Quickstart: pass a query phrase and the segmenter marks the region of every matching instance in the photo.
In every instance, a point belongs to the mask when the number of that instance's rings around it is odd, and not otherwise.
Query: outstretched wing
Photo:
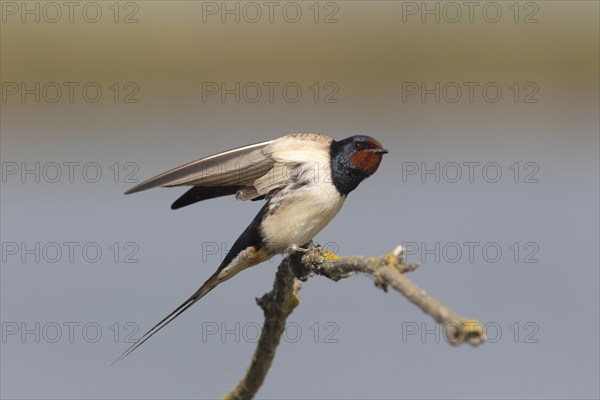
[[[125,194],[133,193],[156,187],[194,186],[172,204],[174,210],[202,200],[235,194],[238,200],[260,200],[301,178],[303,171],[314,167],[315,162],[323,161],[325,163],[329,161],[329,146],[332,140],[329,136],[313,133],[301,133],[288,135],[274,140],[246,146],[224,152],[191,162],[156,176],[128,190]]]
[[[199,201],[222,196],[235,194],[241,191],[245,194],[240,199],[247,200],[262,197],[254,188],[254,182],[258,179],[267,175],[275,163],[268,146],[274,141],[267,141],[227,151],[191,162],[170,170],[143,182],[128,190],[125,194],[129,194],[157,187],[194,186],[172,204],[172,208],[176,209]]]

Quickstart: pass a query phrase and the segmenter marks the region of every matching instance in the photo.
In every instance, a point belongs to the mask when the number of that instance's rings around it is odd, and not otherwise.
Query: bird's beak
[[[370,152],[383,154],[387,154],[388,152],[388,150],[386,149],[381,148],[377,149],[368,149],[364,151]]]

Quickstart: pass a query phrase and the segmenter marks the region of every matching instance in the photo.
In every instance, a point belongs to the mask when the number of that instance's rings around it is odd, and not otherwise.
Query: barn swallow
[[[128,190],[125,195],[156,187],[193,186],[172,204],[173,210],[204,200],[235,194],[237,200],[267,200],[251,223],[236,241],[216,271],[198,290],[171,313],[147,332],[122,354],[115,362],[120,361],[217,286],[245,269],[265,261],[276,254],[287,253],[300,250],[336,216],[348,195],[365,179],[377,171],[383,155],[387,153],[379,141],[367,136],[354,136],[338,141],[322,134],[310,133],[290,134],[274,140],[246,146],[216,154],[178,167],[150,179]]]

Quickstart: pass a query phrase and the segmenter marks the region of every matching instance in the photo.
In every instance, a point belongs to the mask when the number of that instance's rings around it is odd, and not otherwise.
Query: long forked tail
[[[198,290],[171,313],[157,324],[134,343],[118,358],[110,365],[112,365],[122,360],[151,337],[189,308],[218,285],[223,282],[231,278],[241,271],[247,268],[258,264],[268,259],[271,254],[263,249],[262,250],[261,243],[260,224],[270,204],[267,202],[251,223],[236,241],[217,270]]]
[[[217,269],[217,272],[210,277],[196,292],[172,312],[148,331],[139,339],[134,343],[122,354],[114,361],[110,364],[112,365],[124,359],[151,337],[167,325],[203,297],[223,281],[219,276],[221,271]]]

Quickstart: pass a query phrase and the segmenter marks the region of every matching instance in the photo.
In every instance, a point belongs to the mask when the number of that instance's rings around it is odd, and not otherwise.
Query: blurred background
[[[1,269],[1,397],[6,398],[217,398],[234,386],[247,368],[263,317],[254,300],[271,288],[279,258],[244,272],[202,300],[119,365],[108,366],[135,339],[181,303],[212,274],[231,245],[261,207],[256,203],[237,203],[234,198],[206,201],[174,212],[168,207],[185,189],[160,189],[124,197],[123,192],[134,184],[183,163],[224,150],[297,132],[322,132],[337,139],[364,133],[379,139],[389,151],[377,173],[352,193],[339,215],[315,240],[342,255],[381,255],[404,243],[409,261],[423,263],[410,277],[451,309],[484,322],[489,341],[477,348],[447,344],[443,328],[397,293],[382,293],[367,278],[357,277],[336,283],[318,277],[308,280],[301,292],[302,303],[294,312],[259,398],[598,398],[599,394],[599,119],[599,4],[591,1],[503,2],[393,2],[389,1],[263,2],[140,1],[132,2],[2,2],[1,57],[2,264]]]

